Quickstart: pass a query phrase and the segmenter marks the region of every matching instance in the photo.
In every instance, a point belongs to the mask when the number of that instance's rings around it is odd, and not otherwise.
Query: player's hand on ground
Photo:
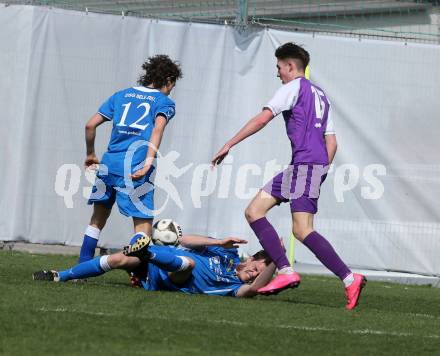
[[[229,145],[225,144],[220,150],[214,157],[211,162],[212,166],[219,165],[229,153],[230,147]]]
[[[224,248],[238,248],[240,244],[245,244],[249,241],[246,240],[234,237],[227,237],[227,238],[220,240],[220,241],[219,245]]]
[[[99,161],[99,160],[95,154],[90,154],[89,156],[88,154],[85,160],[84,165],[86,169],[96,169],[100,162]]]

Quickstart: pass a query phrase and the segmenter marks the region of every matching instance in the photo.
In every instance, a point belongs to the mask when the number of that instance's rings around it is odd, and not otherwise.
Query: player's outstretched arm
[[[274,117],[272,112],[268,109],[263,109],[263,111],[248,121],[242,129],[220,149],[217,153],[213,158],[211,162],[213,166],[220,164],[229,152],[230,149],[234,146],[248,137],[254,134],[260,130],[268,124]]]
[[[86,124],[85,129],[86,153],[85,167],[87,168],[99,163],[98,157],[96,157],[94,144],[95,140],[96,132],[96,128],[103,123],[108,120],[104,118],[101,114],[97,113],[92,116]]]
[[[275,272],[276,268],[275,264],[272,261],[264,270],[261,274],[257,276],[257,277],[252,284],[246,284],[240,287],[237,292],[236,297],[247,298],[252,297],[258,294],[257,290],[262,287],[269,283],[273,276]]]
[[[133,173],[131,176],[132,179],[135,180],[139,179],[146,175],[154,162],[155,156],[160,146],[167,122],[166,118],[162,115],[157,115],[154,128],[150,137],[147,154],[144,167],[141,169]]]
[[[181,246],[192,249],[196,249],[203,248],[209,246],[217,246],[225,248],[237,248],[241,244],[246,244],[247,242],[246,240],[234,237],[230,237],[223,239],[217,239],[210,237],[198,235],[183,235],[179,240]]]

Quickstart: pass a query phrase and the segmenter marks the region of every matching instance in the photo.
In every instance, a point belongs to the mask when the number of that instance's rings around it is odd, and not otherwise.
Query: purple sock
[[[265,250],[277,267],[279,269],[286,267],[290,267],[290,264],[286,256],[277,233],[273,227],[268,221],[265,217],[263,217],[249,224],[253,230],[260,242],[264,250]]]
[[[313,231],[303,240],[303,244],[309,248],[325,267],[326,267],[336,275],[342,280],[352,272],[350,270],[341,259],[331,245],[325,238],[315,231]]]

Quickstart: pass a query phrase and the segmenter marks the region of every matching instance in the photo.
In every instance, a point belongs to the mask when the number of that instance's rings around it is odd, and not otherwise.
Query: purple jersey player
[[[264,248],[276,265],[278,270],[277,276],[266,286],[257,290],[263,294],[272,294],[287,288],[299,286],[300,276],[294,272],[287,258],[277,233],[265,216],[269,210],[282,202],[290,202],[294,236],[310,249],[323,264],[344,282],[347,301],[346,309],[352,309],[357,305],[361,291],[366,281],[365,277],[351,272],[335,251],[329,242],[313,228],[314,215],[317,211],[320,186],[325,179],[328,166],[332,161],[336,152],[337,144],[331,116],[331,105],[323,90],[305,78],[304,72],[309,62],[309,52],[294,43],[287,43],[276,49],[278,76],[284,84],[258,115],[253,118],[230,140],[222,148],[212,159],[212,165],[220,164],[233,146],[260,130],[278,114],[282,113],[292,149],[292,158],[289,167],[277,175],[263,187],[250,203],[245,212],[246,218]]]

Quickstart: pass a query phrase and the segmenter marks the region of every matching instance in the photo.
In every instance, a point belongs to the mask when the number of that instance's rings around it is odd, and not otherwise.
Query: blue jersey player
[[[86,124],[85,133],[87,152],[85,163],[86,168],[94,168],[98,166],[97,179],[88,203],[94,205],[93,213],[89,225],[86,230],[80,253],[79,263],[92,259],[101,231],[104,227],[111,212],[112,206],[116,202],[121,213],[133,218],[135,232],[142,232],[151,235],[151,227],[154,209],[153,195],[154,191],[152,176],[154,169],[153,162],[167,124],[175,116],[175,104],[168,96],[174,87],[177,80],[183,76],[178,64],[174,62],[166,55],[157,55],[149,58],[142,66],[144,73],[138,81],[138,86],[129,88],[116,92],[101,105],[98,111]],[[103,123],[110,121],[113,126],[108,148],[100,162],[96,155],[94,145],[96,128]]]
[[[336,152],[337,144],[331,116],[331,105],[324,91],[319,87],[305,78],[305,69],[310,61],[309,53],[302,47],[292,43],[287,43],[276,49],[278,76],[283,84],[259,114],[253,118],[232,138],[222,147],[212,160],[213,165],[221,163],[231,148],[243,140],[259,131],[275,117],[282,114],[292,150],[292,158],[288,168],[278,174],[263,187],[254,198],[245,211],[246,218],[261,244],[278,268],[278,276],[258,292],[265,294],[276,293],[286,288],[299,286],[300,276],[293,270],[281,245],[277,233],[266,217],[269,210],[283,202],[289,202],[290,206],[294,236],[298,239],[330,270],[344,283],[347,300],[346,309],[354,309],[358,303],[361,291],[366,281],[364,276],[352,272],[335,251],[327,239],[314,230],[313,221],[316,213],[321,184],[325,179],[328,166],[332,161]]]
[[[257,295],[257,289],[268,283],[272,277],[275,270],[275,266],[263,250],[241,262],[237,252],[237,245],[247,241],[236,238],[228,238],[221,240],[195,235],[185,235],[180,238],[180,247],[156,246],[149,246],[150,238],[143,233],[138,233],[133,236],[131,245],[125,246],[124,252],[94,258],[63,271],[38,271],[33,274],[33,279],[60,282],[97,276],[113,269],[123,269],[133,273],[137,276],[140,286],[149,291],[167,290],[193,294],[200,294],[241,297],[251,297]]]

